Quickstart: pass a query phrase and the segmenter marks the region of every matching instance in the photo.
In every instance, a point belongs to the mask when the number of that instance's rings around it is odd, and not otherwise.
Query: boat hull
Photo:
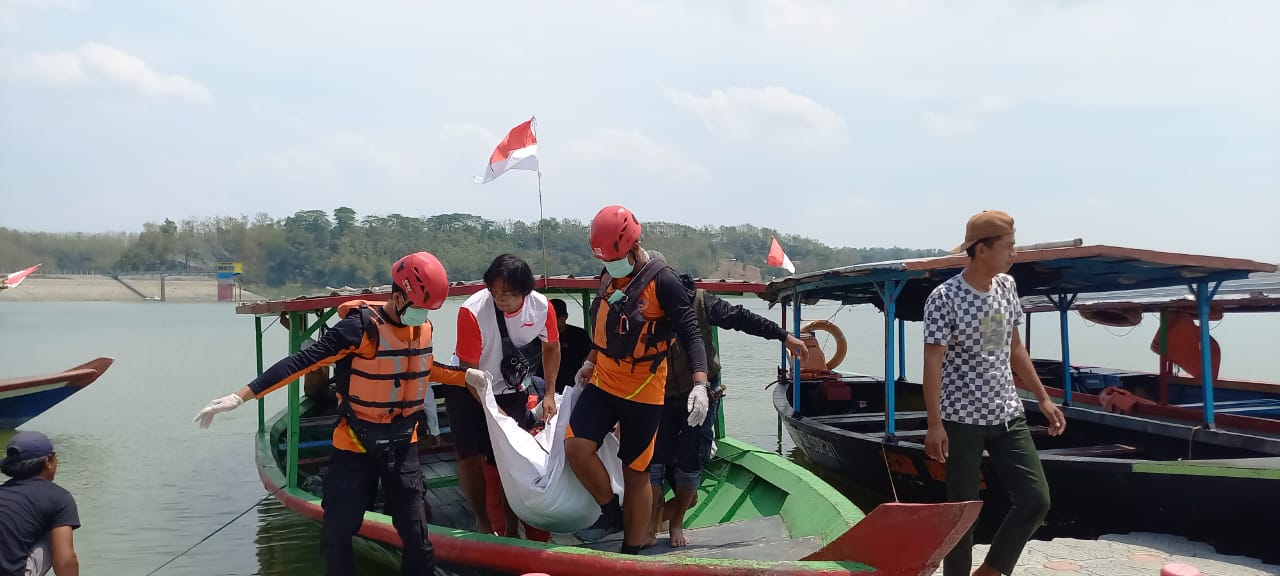
[[[14,429],[45,412],[95,381],[113,363],[113,359],[103,357],[56,374],[0,380],[0,429]]]
[[[579,547],[499,537],[433,525],[428,529],[438,563],[516,575],[536,570],[560,576],[598,576],[603,573],[702,575],[763,575],[932,574],[947,552],[976,519],[981,504],[974,502],[939,505],[891,505],[881,507],[864,517],[852,503],[807,471],[780,457],[731,439],[721,439],[718,456],[750,470],[759,480],[807,494],[809,507],[798,501],[790,505],[799,516],[833,514],[829,521],[839,528],[825,546],[804,558],[782,561],[739,560],[718,558],[636,556]],[[259,433],[257,455],[259,475],[268,492],[289,509],[320,523],[324,515],[319,499],[304,490],[283,488],[286,479],[276,458],[279,439],[267,433]],[[395,550],[402,545],[389,517],[369,511],[357,535]],[[755,505],[744,491],[733,508],[745,509]]]
[[[1051,454],[1042,446],[1041,461],[1050,488],[1052,507],[1037,537],[1095,537],[1109,533],[1148,531],[1181,535],[1213,544],[1223,553],[1255,556],[1272,563],[1280,561],[1280,552],[1268,541],[1273,537],[1240,521],[1243,509],[1264,518],[1280,516],[1280,502],[1272,496],[1280,489],[1280,458],[1201,461],[1158,461]],[[790,437],[808,461],[834,474],[868,498],[882,501],[925,502],[946,501],[945,466],[927,457],[923,447],[923,436],[884,444],[882,424],[878,432],[855,432],[822,423],[820,418],[795,417],[784,391],[775,392],[775,406]],[[999,478],[984,465],[982,498],[984,505],[975,530],[980,541],[989,539],[1008,510],[1008,499]],[[1031,425],[1046,424],[1031,402],[1027,417]],[[883,414],[867,416],[883,421]]]

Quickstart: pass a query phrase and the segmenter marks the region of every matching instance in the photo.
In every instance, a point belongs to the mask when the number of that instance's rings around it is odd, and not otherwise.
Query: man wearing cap
[[[0,471],[12,478],[0,486],[0,575],[41,576],[52,568],[58,576],[75,576],[79,574],[78,560],[74,549],[72,531],[80,526],[76,501],[69,492],[53,482],[59,464],[50,439],[41,432],[23,431],[14,435],[8,444],[5,457],[0,463]]]
[[[1024,546],[1042,522],[1050,507],[1049,491],[1021,401],[1013,384],[1015,372],[1039,400],[1039,410],[1049,421],[1049,434],[1056,436],[1065,430],[1066,420],[1043,387],[1015,328],[1021,324],[1023,315],[1014,279],[1008,273],[1014,261],[1015,232],[1013,219],[1002,211],[983,211],[968,220],[965,239],[952,253],[965,252],[971,259],[965,270],[936,287],[926,301],[924,340],[924,390],[928,419],[926,451],[930,457],[945,464],[948,501],[978,500],[984,449],[989,455],[989,468],[1007,489],[1011,505],[993,539],[989,552],[974,576],[1011,574]],[[972,565],[972,528],[944,559],[944,576],[969,576]]]

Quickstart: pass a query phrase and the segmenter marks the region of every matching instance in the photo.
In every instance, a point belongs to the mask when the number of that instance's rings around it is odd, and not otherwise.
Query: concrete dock
[[[1104,536],[1096,540],[1081,540],[1065,538],[1043,541],[1035,540],[1029,543],[1021,556],[1014,574],[1021,576],[1158,576],[1165,564],[1178,563],[1193,566],[1204,576],[1280,576],[1280,566],[1264,564],[1259,560],[1241,556],[1229,556],[1216,553],[1209,545],[1188,540],[1182,537],[1149,533],[1134,533]],[[975,569],[985,556],[988,546],[975,545],[973,557]],[[941,567],[934,576],[942,576]]]

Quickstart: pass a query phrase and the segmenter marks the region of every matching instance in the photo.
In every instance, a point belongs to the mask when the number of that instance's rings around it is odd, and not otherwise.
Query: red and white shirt
[[[502,341],[496,317],[498,313],[494,306],[491,294],[486,288],[467,298],[458,312],[456,355],[462,361],[490,374],[494,383],[494,395],[519,391],[521,383],[506,383],[501,373]],[[536,338],[549,343],[558,342],[559,338],[557,323],[554,310],[545,296],[534,290],[524,300],[520,309],[510,314],[503,314],[509,336],[516,347],[525,346]]]

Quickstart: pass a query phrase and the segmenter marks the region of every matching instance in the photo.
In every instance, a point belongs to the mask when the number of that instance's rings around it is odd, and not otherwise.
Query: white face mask
[[[634,264],[629,261],[625,255],[621,260],[609,261],[604,262],[605,269],[613,278],[623,278],[630,275],[634,270]]]
[[[429,313],[428,309],[419,308],[412,306],[408,306],[400,315],[401,323],[407,326],[419,326],[423,324],[427,321]]]

